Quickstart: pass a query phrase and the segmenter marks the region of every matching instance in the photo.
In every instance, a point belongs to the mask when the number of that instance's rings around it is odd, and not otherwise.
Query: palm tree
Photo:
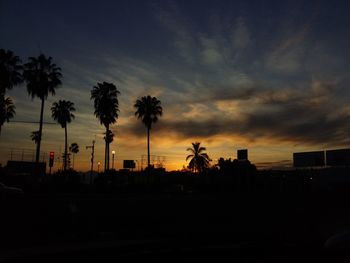
[[[32,140],[32,142],[33,140],[35,144],[37,144],[39,140],[39,131],[32,131],[30,136]]]
[[[104,139],[108,144],[112,143],[114,139],[114,134],[110,129],[107,133],[103,133],[105,134]]]
[[[12,99],[8,97],[6,99],[4,94],[0,94],[0,135],[1,133],[1,129],[2,125],[6,122],[9,122],[10,119],[14,117],[15,113],[15,108],[16,108],[13,103]]]
[[[64,162],[64,171],[66,171],[67,167],[68,154],[67,147],[67,124],[71,122],[75,117],[72,112],[76,111],[75,110],[74,105],[72,102],[63,100],[59,100],[58,103],[54,102],[51,108],[52,114],[52,118],[56,121],[61,125],[61,127],[65,129],[65,146],[64,157],[65,155]]]
[[[210,166],[209,165],[209,164],[211,160],[207,154],[206,152],[205,154],[206,149],[205,147],[201,147],[199,142],[194,142],[196,143],[192,143],[193,148],[189,148],[186,150],[191,152],[191,154],[186,157],[186,161],[189,159],[191,159],[189,164],[188,167],[195,172],[201,172]]]
[[[135,116],[137,116],[137,118],[142,120],[147,129],[147,139],[148,159],[148,169],[150,169],[150,131],[152,127],[152,123],[156,123],[158,120],[158,116],[162,116],[162,109],[161,102],[155,97],[151,97],[149,94],[147,97],[145,96],[140,99],[137,100],[134,106],[136,109]]]
[[[120,93],[117,88],[113,83],[102,82],[104,83],[97,83],[97,87],[95,85],[91,91],[91,100],[94,99],[94,110],[95,108],[94,114],[100,121],[100,123],[104,125],[106,129],[106,135],[109,135],[110,133],[110,125],[115,123],[118,118],[119,107],[118,96]],[[105,136],[105,171],[109,171],[109,144],[111,143],[107,140]]]
[[[75,153],[76,155],[79,151],[79,145],[76,143],[72,143],[69,148],[69,150],[73,155],[73,166],[72,166],[74,170],[74,161]]]
[[[8,89],[12,89],[14,85],[15,86],[23,82],[22,72],[23,68],[20,58],[13,53],[12,51],[8,50],[0,49],[0,94],[5,94],[7,88]]]
[[[47,57],[42,54],[37,57],[38,58],[32,57],[29,58],[29,62],[24,65],[24,69],[23,76],[27,84],[27,89],[28,93],[32,98],[37,97],[41,100],[40,122],[39,129],[39,137],[37,145],[36,154],[36,163],[39,163],[40,150],[42,135],[43,118],[44,106],[44,102],[47,98],[50,92],[54,97],[55,93],[55,89],[61,85],[61,77],[62,79],[61,69],[57,65],[52,62],[52,57]]]
[[[22,74],[23,66],[21,65],[21,61],[19,57],[14,55],[12,51],[8,50],[0,49],[0,134],[1,132],[1,128],[4,123],[9,121],[10,119],[14,117],[15,113],[15,107],[11,98],[9,97],[5,97],[6,90],[12,89],[16,85],[20,84],[23,80]]]

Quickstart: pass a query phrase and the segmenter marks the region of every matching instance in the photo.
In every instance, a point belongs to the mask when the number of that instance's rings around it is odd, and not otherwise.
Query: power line
[[[41,122],[31,121],[24,121],[20,120],[18,121],[11,121],[8,123],[18,123],[33,124],[38,124]],[[56,124],[58,123],[52,122],[43,122],[43,124],[49,124],[51,125]]]

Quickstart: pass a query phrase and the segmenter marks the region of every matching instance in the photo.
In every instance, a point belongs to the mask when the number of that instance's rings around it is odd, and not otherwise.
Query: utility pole
[[[91,156],[91,164],[90,179],[90,184],[92,184],[92,180],[93,168],[94,158],[94,154],[95,140],[93,140],[92,143],[92,145],[88,146],[86,146],[86,149],[92,149]]]

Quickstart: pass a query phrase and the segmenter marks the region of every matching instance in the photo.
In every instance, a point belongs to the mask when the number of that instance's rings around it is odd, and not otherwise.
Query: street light
[[[99,174],[100,164],[102,163],[98,162],[98,172]]]
[[[112,169],[114,169],[114,162],[115,152],[113,149],[112,154]]]

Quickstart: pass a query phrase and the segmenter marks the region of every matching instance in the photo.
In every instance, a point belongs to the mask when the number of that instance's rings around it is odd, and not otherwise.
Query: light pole
[[[100,164],[102,163],[98,162],[98,172],[99,174]]]
[[[113,149],[112,154],[112,169],[114,169],[114,162],[115,152]]]

